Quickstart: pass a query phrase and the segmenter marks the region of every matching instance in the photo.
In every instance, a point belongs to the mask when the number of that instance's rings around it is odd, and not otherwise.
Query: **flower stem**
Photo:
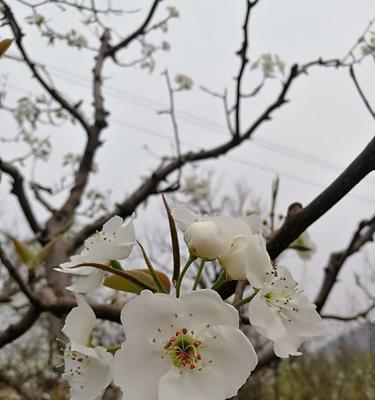
[[[104,271],[112,273],[112,274],[120,276],[137,285],[143,288],[143,289],[147,289],[153,292],[155,292],[155,288],[149,285],[143,281],[128,273],[126,271],[120,270],[104,264],[96,263],[95,263],[86,262],[75,265],[72,269],[81,267],[86,266],[95,268],[100,269]]]
[[[233,304],[234,307],[238,309],[243,305],[248,304],[254,297],[254,296],[258,293],[259,289],[254,289],[254,293],[253,293],[249,296]]]
[[[212,287],[212,289],[217,291],[226,281],[226,272],[224,271],[222,271],[217,279],[213,284]]]
[[[205,264],[205,260],[203,259],[201,259],[201,261],[197,274],[192,290],[196,290],[198,286],[202,276],[203,271]]]
[[[180,295],[180,291],[181,285],[183,278],[191,264],[195,261],[197,257],[192,255],[190,255],[189,258],[186,263],[179,275],[176,286],[176,297],[178,298]]]
[[[158,275],[153,267],[151,262],[148,257],[143,247],[140,242],[137,241],[137,242],[140,247],[145,261],[148,268],[157,287],[161,293],[167,293],[166,289],[165,288]]]

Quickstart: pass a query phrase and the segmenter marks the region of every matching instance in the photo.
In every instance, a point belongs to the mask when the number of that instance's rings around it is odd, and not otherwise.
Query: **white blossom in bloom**
[[[238,313],[234,307],[223,302],[219,295],[211,289],[193,291],[177,299],[170,295],[143,291],[141,295],[129,301],[122,310],[121,319],[125,330],[126,340],[121,349],[115,353],[112,372],[114,381],[123,391],[125,400],[224,400],[235,395],[257,364],[257,356],[248,338],[240,331]]]
[[[77,279],[74,284],[66,289],[79,293],[87,293],[99,287],[104,276],[104,272],[99,269],[86,266],[74,267],[79,264],[90,263],[108,264],[112,260],[123,260],[129,256],[135,243],[135,232],[132,220],[125,226],[123,219],[118,216],[114,216],[104,224],[102,230],[89,238],[85,241],[84,248],[80,255],[72,256],[70,261],[62,264],[57,269],[58,271],[76,275]]]
[[[78,306],[72,309],[66,318],[65,324],[62,331],[69,338],[69,343],[64,351],[65,369],[63,376],[68,382],[70,386],[70,400],[94,400],[103,393],[105,389],[110,383],[112,379],[110,373],[110,365],[113,359],[112,354],[107,352],[106,349],[100,346],[93,347],[89,346],[90,338],[91,333],[96,324],[96,318],[94,312],[81,296],[77,296],[77,300]]]
[[[208,260],[218,259],[220,264],[232,279],[241,280],[248,280],[255,287],[261,287],[265,279],[266,273],[272,270],[272,265],[260,232],[260,224],[258,215],[253,215],[236,218],[221,216],[216,217],[204,216],[200,216],[194,213],[184,206],[179,206],[172,211],[177,224],[184,233],[185,241],[189,249],[190,253],[198,257]]]
[[[181,74],[177,74],[175,77],[175,81],[178,85],[180,90],[188,90],[192,89],[193,85],[193,80],[189,77],[187,75]]]
[[[283,358],[292,355],[300,355],[298,348],[307,339],[322,333],[323,329],[322,319],[316,310],[316,306],[308,300],[292,277],[289,271],[283,267],[279,267],[270,273],[269,272],[267,281],[250,302],[249,307],[249,319],[252,326],[262,335],[273,341],[274,350],[276,355]]]
[[[316,246],[315,242],[312,241],[310,235],[308,231],[304,231],[290,246],[290,248],[292,248],[296,250],[298,255],[302,260],[306,261],[310,260],[312,256],[315,252],[316,250]]]

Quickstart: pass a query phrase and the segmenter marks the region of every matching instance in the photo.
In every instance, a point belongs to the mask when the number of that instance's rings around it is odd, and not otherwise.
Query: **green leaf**
[[[123,270],[123,269],[120,263],[116,260],[110,260],[110,266],[115,269],[122,270]]]
[[[19,257],[23,263],[30,267],[33,259],[34,259],[35,255],[35,253],[24,243],[12,236],[9,236],[9,238],[13,244],[16,252]]]
[[[121,277],[117,275],[110,275],[104,279],[103,285],[113,289],[131,293],[140,294],[143,288],[125,278]],[[141,280],[150,286],[155,288],[155,291],[158,291],[153,278],[151,274],[148,269],[137,269],[133,270],[127,271],[127,273]],[[171,285],[167,275],[159,271],[155,271],[168,293],[170,292]]]
[[[41,265],[46,259],[49,255],[52,249],[55,244],[57,239],[55,238],[54,238],[44,246],[39,251],[32,260],[30,265],[30,269],[35,269]]]
[[[13,41],[13,39],[2,39],[4,40],[0,40],[0,56],[1,56],[5,53],[12,43]]]

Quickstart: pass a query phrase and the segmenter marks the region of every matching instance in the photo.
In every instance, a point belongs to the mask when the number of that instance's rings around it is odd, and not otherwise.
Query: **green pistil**
[[[199,348],[201,347],[201,342],[195,339],[192,335],[188,334],[186,327],[178,331],[167,341],[164,347],[165,352],[171,360],[174,366],[181,370],[186,367],[192,369],[196,369],[197,365],[201,360],[201,356],[199,352]]]

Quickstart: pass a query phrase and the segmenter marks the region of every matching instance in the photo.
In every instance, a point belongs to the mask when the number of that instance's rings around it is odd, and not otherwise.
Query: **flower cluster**
[[[219,216],[199,216],[183,206],[171,210],[167,207],[170,219],[182,230],[189,253],[188,261],[173,281],[176,290],[169,293],[170,282],[164,274],[154,269],[142,246],[141,248],[148,270],[125,270],[118,261],[129,257],[136,241],[133,221],[125,225],[123,219],[115,215],[105,224],[102,230],[86,241],[83,251],[60,266],[59,271],[75,275],[76,280],[68,289],[76,293],[77,305],[67,316],[63,331],[69,340],[64,351],[65,367],[64,377],[69,381],[72,400],[96,400],[112,381],[120,387],[126,399],[133,400],[204,400],[224,400],[235,395],[257,365],[257,355],[248,337],[240,330],[238,308],[247,303],[250,323],[255,330],[272,341],[275,354],[280,357],[302,354],[297,350],[304,341],[322,332],[322,321],[313,304],[309,302],[287,268],[274,265],[269,257],[261,231],[259,218],[255,215],[238,218]],[[100,286],[106,274],[112,274],[104,279],[113,288],[138,294],[124,305],[121,315],[126,341],[107,349],[93,343],[91,334],[96,324],[95,312],[79,293],[88,293]],[[196,290],[205,264],[215,260],[223,269],[224,281],[231,279],[247,281],[251,289],[251,295],[232,305],[222,299],[216,290],[218,286],[216,282],[211,289]],[[180,295],[181,284],[186,272],[196,259],[200,259],[200,267],[192,291]]]

